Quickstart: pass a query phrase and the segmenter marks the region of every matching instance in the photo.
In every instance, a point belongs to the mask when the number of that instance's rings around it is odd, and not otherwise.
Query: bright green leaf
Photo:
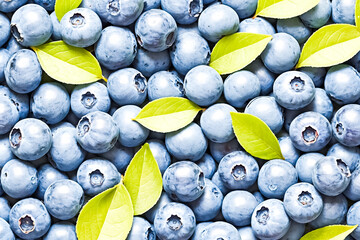
[[[159,198],[161,194],[162,190],[162,177],[157,162],[153,156],[148,143],[145,143],[139,151],[135,155],[126,170],[124,178],[124,184],[128,190],[131,197],[134,208],[134,214],[137,215],[143,214],[145,212],[155,205]]]
[[[203,109],[194,103],[187,99],[178,97],[168,97],[166,98],[162,98],[149,102],[141,111],[134,120],[138,122],[147,128],[153,131],[162,132],[170,132],[175,131],[184,127],[191,123],[196,116],[198,112]]]
[[[133,217],[133,208],[130,196],[124,185],[121,183],[99,194],[93,198],[84,206],[79,215],[76,226],[76,232],[79,240],[125,240],[132,227]]]
[[[353,226],[345,225],[330,225],[332,226],[328,226],[314,230],[310,232],[303,236],[300,240],[343,240],[356,229],[357,225]]]
[[[278,159],[285,159],[282,155],[278,141],[276,137],[268,126],[260,119],[250,114],[242,113],[237,113],[231,112],[232,123],[234,131],[238,141],[245,150],[250,154],[255,157],[267,160]]]
[[[359,31],[360,31],[360,0],[356,0],[355,11],[355,19],[356,25]]]
[[[342,63],[348,60],[353,57],[356,53],[360,51],[360,33],[355,26],[347,24],[332,24],[323,27],[313,33],[304,45],[300,58],[296,67],[297,68],[309,66],[310,67],[328,67]]]
[[[82,0],[56,0],[55,5],[55,13],[59,21],[60,22],[62,18],[67,12],[76,8],[81,4]]]
[[[266,35],[260,34],[239,32],[228,36],[223,37],[216,45],[213,50],[211,57],[210,66],[216,70],[221,74],[228,74],[239,70],[245,67],[258,57],[266,47],[269,42],[273,37],[270,35]]]
[[[36,52],[42,68],[50,77],[58,81],[69,84],[82,84],[94,82],[100,79],[107,80],[102,75],[102,71],[96,58],[89,52],[84,49],[71,46],[68,45],[62,41],[55,41],[57,42],[52,42],[31,48]]]
[[[283,19],[295,17],[300,15],[308,11],[317,5],[321,0],[259,0],[255,16],[261,16],[265,17]]]

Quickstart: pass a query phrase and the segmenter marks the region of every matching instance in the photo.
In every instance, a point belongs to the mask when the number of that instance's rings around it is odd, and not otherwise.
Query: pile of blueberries
[[[0,240],[24,239],[77,240],[75,229],[77,215],[86,201],[97,194],[119,183],[131,159],[142,144],[148,143],[162,173],[164,190],[157,204],[145,214],[134,218],[133,226],[127,240],[228,240],[281,239],[296,240],[311,230],[334,224],[360,224],[360,63],[360,53],[346,63],[328,68],[304,68],[294,71],[303,44],[316,29],[331,23],[354,23],[355,0],[323,0],[314,8],[298,17],[280,20],[252,17],[257,7],[257,0],[83,0],[79,8],[69,11],[59,22],[54,11],[55,0],[0,0]],[[52,40],[62,40],[70,45],[85,48],[93,53],[101,65],[108,80],[82,85],[63,84],[52,80],[43,72],[36,55],[30,47],[40,45]],[[244,69],[223,77],[208,65],[213,47],[222,37],[237,32],[249,32],[273,35],[272,39],[261,56]],[[150,131],[133,120],[146,103],[164,97],[186,97],[205,109],[192,123],[180,130],[166,134]],[[263,120],[277,136],[285,160],[277,159],[269,161],[254,158],[243,150],[235,138],[229,112],[244,112],[257,116]],[[347,239],[360,239],[360,228],[357,228]]]

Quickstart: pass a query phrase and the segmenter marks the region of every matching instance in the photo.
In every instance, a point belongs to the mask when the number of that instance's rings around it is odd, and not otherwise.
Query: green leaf
[[[313,33],[304,45],[300,58],[296,67],[297,68],[309,66],[310,67],[328,67],[342,63],[348,60],[353,57],[356,53],[360,51],[360,33],[355,26],[347,24],[332,24],[323,27]]]
[[[272,35],[266,35],[260,34],[239,32],[228,36],[223,37],[216,45],[213,50],[211,57],[210,66],[216,70],[220,74],[228,74],[239,70],[245,67],[258,57],[266,47],[272,38]]]
[[[102,71],[96,58],[89,52],[84,49],[71,46],[68,45],[62,41],[57,41],[44,44],[40,46],[32,47],[32,48],[36,53],[43,70],[52,78],[58,81],[69,84],[82,84],[94,82],[100,79],[107,80],[102,75]]]
[[[76,8],[81,4],[82,0],[56,0],[55,5],[55,13],[59,21],[60,22],[62,18],[67,12]]]
[[[245,150],[250,154],[255,157],[267,160],[278,159],[284,159],[283,155],[282,155],[278,141],[276,137],[268,126],[260,119],[250,114],[242,113],[237,113],[231,112],[232,123],[234,131],[238,141]]]
[[[187,99],[178,97],[168,97],[166,98],[161,98],[150,102],[145,106],[143,108],[139,114],[133,119],[152,131],[163,132],[163,133],[175,131],[184,127],[191,123],[198,113],[202,108],[198,106],[194,103]]]
[[[360,31],[360,0],[356,0],[355,11],[355,22],[358,30]]]
[[[343,240],[350,234],[355,230],[358,225],[353,226],[345,225],[330,225],[332,226],[328,226],[314,230],[310,232],[303,236],[300,240]]]
[[[135,155],[127,168],[124,178],[124,184],[128,190],[131,197],[134,208],[134,214],[139,215],[144,213],[156,204],[156,203],[160,197],[162,190],[162,177],[157,163],[151,151],[148,143],[145,143],[139,151]]]
[[[104,240],[125,240],[132,227],[133,217],[133,208],[130,196],[124,185],[121,183],[99,194],[93,198],[84,206],[79,215],[76,226],[76,232],[79,240],[95,240],[99,239]]]
[[[261,16],[265,17],[283,19],[295,17],[300,15],[308,11],[316,6],[321,0],[259,0],[255,16]]]

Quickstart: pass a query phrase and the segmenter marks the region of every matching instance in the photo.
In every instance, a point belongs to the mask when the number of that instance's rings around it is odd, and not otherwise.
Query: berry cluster
[[[306,232],[330,225],[341,224],[356,225],[360,222],[360,53],[348,62],[328,68],[302,68],[293,70],[299,59],[302,46],[315,30],[330,23],[355,24],[355,0],[320,0],[318,5],[300,16],[288,19],[253,18],[258,0],[83,0],[79,8],[72,9],[59,20],[54,10],[55,0],[0,0],[0,240],[31,239],[58,240],[77,240],[75,225],[80,210],[90,198],[118,184],[136,151],[147,142],[163,176],[163,192],[157,204],[143,215],[135,217],[127,240],[209,240],[300,239]],[[81,85],[72,85],[54,81],[43,70],[37,55],[31,48],[52,41],[62,40],[69,45],[91,51],[101,66],[107,80]],[[272,35],[272,39],[259,57],[244,69],[231,74],[222,76],[209,65],[214,45],[223,37],[237,32],[245,32]],[[165,133],[151,131],[134,120],[146,103],[165,97],[184,97],[205,109],[192,123],[177,131]],[[284,158],[267,161],[253,157],[242,148],[235,137],[230,112],[241,112],[257,116],[276,134]],[[348,239],[360,239],[360,228],[356,228]]]

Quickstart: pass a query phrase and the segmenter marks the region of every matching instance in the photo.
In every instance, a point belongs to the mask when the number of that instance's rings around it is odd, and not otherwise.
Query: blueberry
[[[129,66],[133,61],[137,53],[137,45],[136,41],[135,36],[129,29],[121,27],[112,26],[108,26],[102,30],[100,38],[95,47],[95,53],[96,57],[101,64],[103,66],[111,70],[115,70]]]
[[[177,76],[168,71],[160,71],[155,73],[149,78],[148,83],[148,99],[151,101],[161,98],[166,97],[183,97],[184,95],[183,81]]]
[[[238,227],[241,226],[246,226],[250,224],[251,220],[251,216],[254,210],[258,203],[256,199],[250,192],[236,190],[238,191],[233,191],[227,194],[224,199],[222,206],[222,213],[226,221]]]
[[[157,237],[161,240],[168,240],[189,239],[195,230],[196,224],[196,220],[194,214],[190,208],[183,204],[179,203],[168,203],[157,211],[154,222],[154,226]]]
[[[161,140],[155,139],[151,139],[146,142],[148,143],[153,156],[157,162],[157,163],[162,174],[163,174],[168,167],[171,163],[171,157],[166,148],[165,143]]]
[[[224,95],[227,102],[233,106],[239,108],[245,107],[248,102],[252,99],[260,95],[261,87],[259,78],[256,75],[249,71],[241,70],[230,75],[225,79],[224,84]]]
[[[0,82],[6,81],[5,80],[5,76],[4,72],[6,67],[6,65],[11,55],[9,51],[6,49],[0,49]]]
[[[360,73],[356,69],[349,65],[345,64],[342,64],[331,67],[328,71],[325,78],[324,85],[326,92],[334,102],[342,105],[356,102],[360,97]]]
[[[46,154],[50,150],[52,143],[52,137],[50,128],[43,122],[37,119],[33,118],[28,118],[18,121],[10,132],[9,138],[12,152],[19,158],[25,160],[35,160],[40,158]]]
[[[258,186],[260,191],[265,197],[270,198],[283,198],[284,195],[287,189],[298,181],[298,178],[296,170],[289,162],[282,160],[273,160],[265,163],[260,170],[258,180]]]
[[[109,188],[114,186],[120,182],[121,177],[115,166],[109,161],[101,158],[94,159],[90,159],[83,162],[79,167],[77,171],[77,181],[81,186],[86,194],[90,196],[94,196],[99,193]]]
[[[211,179],[215,172],[217,168],[215,161],[212,157],[212,156],[206,153],[205,153],[201,159],[196,162],[197,165],[201,168],[204,173],[205,178],[207,178]]]
[[[301,44],[305,43],[312,33],[312,30],[304,25],[302,21],[297,17],[293,17],[295,18],[285,19],[281,19],[277,20],[277,24],[276,27],[278,32],[282,32],[290,34],[292,36]]]
[[[305,182],[312,183],[312,173],[314,168],[315,168],[317,161],[324,157],[324,155],[323,154],[314,152],[315,153],[306,153],[300,156],[297,161],[295,167],[297,171],[299,179],[301,182]]]
[[[348,204],[347,200],[344,196],[344,195],[341,194],[337,196],[328,197],[330,196],[322,196],[323,202],[323,209],[321,213],[316,219],[309,223],[312,228],[319,228],[324,227],[330,225],[334,225],[343,223],[348,209]]]
[[[67,115],[70,109],[70,99],[69,95],[64,86],[59,83],[55,82],[51,82],[49,83],[45,83],[41,85],[32,93],[31,97],[30,106],[33,116],[44,121],[49,124],[54,124],[58,123],[64,119]]]
[[[105,85],[98,82],[93,83],[76,86],[73,90],[71,94],[71,109],[76,116],[80,118],[85,115],[91,112],[96,111],[108,112],[110,108],[111,101],[109,96],[108,91]]]
[[[5,164],[1,171],[1,181],[2,187],[5,193],[11,197],[19,199],[20,198],[24,198],[32,195],[36,190],[38,186],[38,177],[36,168],[32,164],[15,159],[13,159]]]
[[[273,90],[274,96],[277,102],[282,106],[288,109],[293,110],[297,110],[306,106],[310,104],[315,97],[315,87],[310,77],[304,73],[297,71],[289,71],[284,73],[277,77],[274,83]]]
[[[6,43],[10,36],[10,22],[6,15],[5,15],[2,13],[0,13],[0,47],[4,45]]]
[[[0,96],[2,95],[10,99],[12,103],[16,106],[16,108],[19,113],[19,118],[20,120],[25,118],[28,116],[29,112],[29,96],[26,94],[20,94],[13,91],[7,87],[5,86],[0,86]]]
[[[153,228],[148,221],[140,217],[134,217],[131,230],[127,237],[127,240],[156,240],[156,235]]]
[[[205,184],[206,186],[203,193],[199,198],[194,201],[190,202],[188,205],[193,211],[195,215],[197,221],[202,221],[200,222],[212,220],[214,218],[218,215],[221,209],[221,206],[225,206],[223,204],[223,195],[219,188],[210,180],[209,179],[205,179]]]
[[[100,17],[103,21],[108,22],[114,25],[119,26],[127,26],[133,23],[139,16],[143,10],[144,6],[144,0],[98,0],[100,1],[95,1],[94,6],[95,11]]]
[[[144,11],[145,11],[156,8],[160,8],[161,2],[161,0],[144,0]]]
[[[14,125],[18,122],[19,118],[19,112],[18,112],[15,104],[8,98],[4,96],[0,96],[0,134],[5,134],[9,132]]]
[[[184,25],[180,25],[179,23],[178,28],[178,34],[177,38],[181,35],[185,33],[193,33],[198,35],[201,36],[201,34],[198,28],[198,24],[197,22],[193,22],[195,23]],[[203,2],[204,4],[204,1]]]
[[[186,75],[184,80],[184,84],[185,94],[190,100],[199,105],[204,106],[208,106],[216,102],[220,97],[223,91],[224,86],[223,85],[223,81],[220,75],[212,68],[208,66],[203,65],[199,65],[191,69]],[[198,90],[201,89],[201,91]]]
[[[44,199],[44,195],[47,188],[53,183],[58,180],[68,179],[68,176],[54,168],[49,164],[44,164],[38,168],[38,172],[37,177],[38,175],[39,182],[37,190],[35,194],[38,199]]]
[[[360,172],[360,168],[358,167],[352,172],[350,182],[348,186],[344,192],[344,195],[349,199],[353,201],[359,201],[360,199],[360,187],[359,182]],[[336,157],[338,157],[337,155]]]
[[[289,230],[288,231],[280,240],[298,239],[299,239],[304,235],[305,231],[305,224],[298,223],[294,221],[291,221]]]
[[[79,122],[76,128],[77,133],[76,137],[78,142],[82,148],[89,152],[94,153],[104,153],[108,151],[113,148],[119,137],[119,130],[115,122],[109,114],[100,111],[96,111],[88,114],[82,117]]]
[[[257,240],[257,239],[254,232],[251,227],[252,226],[248,226],[246,227],[242,227],[238,229],[238,232],[241,238],[241,240]]]
[[[138,44],[145,49],[149,51],[156,52],[160,52],[170,47],[175,41],[177,33],[177,25],[174,19],[171,15],[164,11],[159,9],[152,9],[145,12],[140,16],[136,22],[135,27],[135,32]]]
[[[52,225],[47,233],[43,238],[45,240],[62,240],[64,239],[69,240],[77,240],[76,232],[75,227],[72,223],[64,221],[60,221],[60,222],[55,223]]]
[[[327,145],[330,141],[332,136],[332,132],[330,123],[324,116],[319,113],[313,112],[307,112],[300,114],[291,122],[289,130],[290,137],[295,147],[300,150],[306,152],[317,151],[321,149]]]
[[[228,154],[224,156],[221,160],[219,164],[218,170],[219,174],[221,180],[227,188],[234,189],[247,189],[254,184],[258,176],[259,168],[258,164],[254,158],[245,152],[241,151],[236,151]]]
[[[284,196],[284,205],[286,212],[290,218],[299,223],[307,223],[312,221],[318,217],[321,213],[323,209],[323,201],[320,193],[316,190],[314,186],[308,183],[296,183],[288,188]]]
[[[0,217],[0,233],[1,239],[8,240],[15,240],[15,237],[11,229],[9,224],[5,220]]]
[[[156,204],[150,209],[145,213],[145,215],[146,219],[152,223],[154,222],[155,216],[158,210],[164,206],[172,201],[165,192],[163,192],[160,197]]]
[[[346,219],[346,223],[349,225],[358,225],[360,222],[360,213],[359,209],[360,205],[360,202],[355,202],[350,208],[347,213]],[[356,239],[360,238],[360,229],[356,228],[350,235]]]
[[[100,37],[102,28],[102,24],[100,18],[95,12],[90,9],[84,8],[76,8],[66,13],[62,18],[60,22],[61,28],[61,35],[63,40],[68,44],[77,47],[87,47],[93,45]]]
[[[77,133],[75,127],[69,123],[65,122],[52,126],[51,130],[53,137],[53,143],[50,149],[48,156],[49,160],[53,165],[55,167],[62,171],[71,171],[76,169],[81,163],[85,157],[85,151],[77,144],[76,135]]]
[[[320,0],[320,1],[316,6],[300,16],[300,18],[304,24],[306,26],[310,28],[319,28],[325,25],[328,21],[331,16],[332,11],[331,7],[331,3],[330,0]]]
[[[11,36],[6,45],[6,49],[9,51],[10,55],[11,55],[19,50],[24,49],[24,47],[20,44],[19,44],[15,38],[16,37]]]
[[[122,146],[118,141],[113,148],[109,151],[102,154],[100,156],[108,160],[113,163],[119,172],[124,173],[127,167],[134,155],[134,149],[132,148]]]
[[[355,4],[356,0],[333,0],[331,4],[332,6],[332,20],[336,23],[345,23],[354,25],[355,23],[355,13],[354,8],[355,10]]]
[[[235,135],[233,131],[231,117],[230,112],[237,112],[236,109],[229,105],[224,103],[219,103],[211,106],[204,111],[201,116],[200,120],[200,124],[201,128],[205,135],[209,140],[214,142],[221,143],[227,142],[233,139]]]
[[[52,216],[58,219],[63,220],[67,220],[75,217],[81,208],[84,202],[84,192],[79,184],[71,180],[64,179],[62,180],[58,180],[51,184],[46,190],[44,196],[44,202],[47,209]]]
[[[299,150],[295,148],[289,136],[283,136],[278,139],[281,151],[286,161],[290,162],[294,167],[300,155],[301,154]]]
[[[200,234],[200,236],[199,240],[216,240],[220,239],[227,240],[241,240],[240,236],[236,228],[232,225],[226,222],[220,221],[218,221],[213,223],[206,226]]]
[[[231,191],[230,189],[225,186],[223,181],[221,179],[218,171],[216,171],[212,177],[211,180],[220,190],[224,196]]]
[[[275,79],[275,74],[269,71],[264,65],[260,59],[256,59],[249,65],[245,68],[255,74],[258,78],[260,82],[261,90],[261,95],[266,95],[272,92],[273,84],[273,83]]]
[[[5,0],[0,0],[0,11],[3,12],[8,13],[16,11],[18,8],[22,6],[28,2],[28,0],[13,0],[9,1]]]
[[[96,12],[96,7],[95,9],[96,5],[95,6],[96,2],[95,0],[82,0],[82,1],[79,7],[86,8],[88,8]]]
[[[28,93],[36,89],[39,85],[41,81],[41,77],[42,73],[41,67],[36,55],[33,51],[27,49],[23,49],[18,51],[10,57],[8,61],[4,72],[6,80],[7,85],[14,91],[18,93]]]
[[[165,141],[166,147],[170,154],[179,160],[183,160],[188,159],[194,161],[199,160],[204,154],[208,146],[206,137],[204,135],[200,127],[196,123],[192,123],[187,126],[179,130],[172,132],[166,134]]]
[[[318,161],[313,171],[312,176],[312,180],[314,185],[318,191],[325,195],[330,196],[336,196],[342,193],[346,189],[350,182],[351,173],[347,165],[342,160],[332,156],[328,156],[318,160]]]
[[[261,239],[278,239],[284,236],[287,232],[290,227],[290,220],[287,215],[285,210],[284,205],[280,200],[274,199],[270,199],[261,203],[255,208],[251,218],[251,226],[256,236]]]
[[[232,34],[238,31],[239,27],[239,18],[236,12],[230,7],[226,5],[220,4],[215,4],[206,8],[201,14],[198,21],[198,27],[201,34],[204,38],[211,42],[215,42],[219,41],[221,37]]]
[[[140,105],[145,101],[147,94],[147,81],[145,77],[137,70],[132,68],[125,68],[114,72],[110,74],[107,84],[108,90],[111,97],[113,101],[120,105],[124,105],[131,104]]]
[[[51,225],[51,219],[49,214],[44,204],[40,200],[33,198],[26,198],[17,202],[11,209],[9,217],[9,223],[12,231],[19,237],[23,239],[34,239],[39,238],[45,234],[49,229]]]
[[[234,139],[228,142],[222,143],[217,143],[210,141],[209,142],[209,148],[211,155],[214,159],[215,161],[219,163],[224,156],[231,152],[243,150],[236,138],[234,138]]]
[[[138,69],[145,77],[149,77],[153,74],[160,71],[166,71],[170,69],[171,63],[169,52],[170,51],[166,50],[159,52],[152,52],[142,48],[139,48],[135,57],[132,63],[132,66],[136,69]]]
[[[47,11],[42,7],[36,4],[27,4],[16,10],[11,19],[11,33],[20,44],[26,47],[33,46],[37,46],[42,44],[46,42],[51,37],[53,30],[51,19]]]
[[[175,42],[170,50],[171,63],[174,67],[180,74],[185,75],[193,68],[200,65],[207,65],[210,60],[210,48],[206,40],[200,35],[193,32],[187,31],[177,37]]]
[[[199,16],[203,9],[203,1],[201,0],[161,0],[161,8],[166,11],[173,16],[177,23],[182,24],[190,24],[196,22]]]
[[[255,13],[257,6],[257,1],[255,0],[244,1],[238,0],[221,0],[222,4],[228,5],[236,11],[240,19],[242,19],[250,17]]]
[[[51,38],[51,39],[55,41],[62,40],[61,30],[61,26],[59,21],[56,15],[56,13],[54,10],[50,15],[51,21],[53,28],[53,32]]]
[[[243,20],[239,25],[239,32],[257,33],[260,34],[272,35],[276,33],[274,28],[271,23],[266,20],[265,19],[260,17],[255,17],[257,18],[248,18]]]
[[[191,202],[199,198],[203,194],[206,184],[205,180],[204,175],[199,166],[192,162],[188,161],[180,161],[170,165],[166,170],[163,175],[163,181],[164,189],[171,199],[180,201],[185,202]]]
[[[306,74],[313,80],[315,87],[320,88],[318,87],[322,87],[324,82],[325,76],[327,72],[326,68],[320,68],[306,67],[302,67],[299,71],[304,73]]]
[[[54,11],[55,4],[55,0],[34,0],[35,3],[41,6],[47,10],[48,11]]]
[[[345,146],[351,147],[356,146],[360,144],[360,127],[357,121],[360,115],[360,105],[356,104],[349,104],[340,108],[335,114],[332,120],[332,129],[335,139]]]
[[[278,104],[277,103],[274,97],[266,96],[261,96],[253,99],[246,105],[245,110],[244,112],[255,116],[259,118],[266,123],[271,130],[276,134],[281,131],[284,121],[283,112],[282,107]]]
[[[9,202],[6,198],[0,197],[0,220],[1,218],[5,220],[5,221],[9,221],[9,218],[10,208],[11,210]],[[1,237],[1,233],[0,235]]]
[[[145,141],[149,134],[149,130],[144,127],[138,123],[132,120],[138,115],[141,110],[138,106],[132,105],[126,105],[116,110],[112,117],[118,128],[120,133],[120,136],[118,140],[121,145],[128,147],[133,147],[141,145]]]
[[[275,33],[272,39],[269,43],[266,48],[261,55],[261,58],[267,68],[271,71],[278,74],[287,71],[291,70],[296,64],[300,56],[300,48],[299,44],[294,37],[286,33]]]
[[[327,153],[327,156],[334,156],[343,160],[348,166],[350,171],[352,172],[356,169],[359,164],[360,154],[360,149],[357,147],[348,147],[343,145],[339,143],[336,143],[330,147]]]
[[[205,228],[206,227],[214,222],[201,222],[197,224],[196,227],[194,234],[192,236],[191,240],[198,240],[200,237],[201,233]]]
[[[312,102],[304,108],[300,110],[307,111],[312,111],[317,112],[321,114],[325,117],[330,120],[333,114],[333,105],[330,98],[329,97],[324,89],[320,88],[316,88],[315,91],[315,96]]]

